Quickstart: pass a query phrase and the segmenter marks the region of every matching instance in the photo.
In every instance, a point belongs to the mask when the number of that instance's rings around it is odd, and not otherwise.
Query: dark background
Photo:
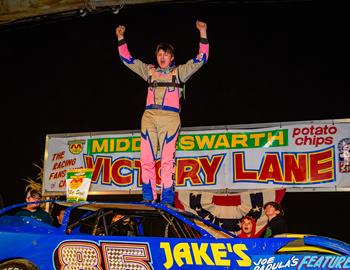
[[[35,178],[38,171],[33,163],[41,165],[44,154],[46,134],[139,129],[146,98],[146,87],[144,81],[125,67],[118,58],[115,28],[119,23],[126,26],[126,38],[132,55],[148,63],[154,63],[154,49],[159,41],[171,42],[175,47],[176,63],[180,64],[195,56],[198,48],[199,34],[194,25],[197,19],[207,22],[210,45],[209,62],[186,83],[186,101],[182,103],[182,127],[259,123],[350,118],[349,102],[348,71],[345,60],[346,50],[345,18],[339,14],[331,19],[331,9],[325,15],[314,12],[312,1],[239,1],[224,2],[216,1],[191,2],[187,4],[156,4],[125,6],[116,16],[108,11],[82,16],[72,16],[0,27],[1,109],[2,149],[1,176],[1,193],[6,205],[24,201],[25,178]],[[346,220],[349,192],[311,192],[307,193],[286,193],[282,203],[291,232],[321,234],[350,242]]]

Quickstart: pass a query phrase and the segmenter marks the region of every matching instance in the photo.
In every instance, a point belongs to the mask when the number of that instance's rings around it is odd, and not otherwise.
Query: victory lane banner
[[[220,190],[259,189],[280,187],[293,188],[300,188],[306,191],[310,188],[314,189],[335,190],[350,188],[350,122],[321,121],[308,123],[304,122],[289,124],[279,123],[275,125],[269,124],[261,128],[233,127],[207,127],[187,129],[182,129],[177,143],[175,181],[177,190]],[[74,169],[93,169],[90,192],[107,193],[141,192],[140,133],[132,131],[113,133],[109,132],[74,134],[55,134],[47,135],[45,152],[44,169],[44,193],[64,193],[65,189],[67,171]],[[156,161],[157,183],[161,181],[160,159],[159,154]]]

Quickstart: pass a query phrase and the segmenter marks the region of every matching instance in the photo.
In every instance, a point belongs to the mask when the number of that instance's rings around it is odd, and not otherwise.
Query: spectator
[[[54,212],[53,219],[53,225],[57,227],[61,226],[62,224],[63,219],[65,214],[66,209],[65,208],[61,206],[58,206],[53,208],[56,208]]]
[[[32,189],[26,194],[26,203],[32,203],[27,205],[27,206],[15,213],[15,216],[26,216],[46,223],[52,225],[52,219],[50,215],[40,207],[40,205],[39,201],[40,201],[42,197],[40,193],[36,190]]]
[[[253,218],[249,216],[246,216],[241,219],[241,232],[238,236],[238,237],[243,238],[253,238],[257,236],[255,236],[256,228],[256,222]]]
[[[266,228],[264,233],[264,237],[267,238],[272,237],[278,234],[286,233],[288,230],[286,222],[283,216],[284,216],[284,212],[281,206],[281,205],[276,202],[272,201],[270,201],[263,206],[263,208],[268,219],[267,227]]]

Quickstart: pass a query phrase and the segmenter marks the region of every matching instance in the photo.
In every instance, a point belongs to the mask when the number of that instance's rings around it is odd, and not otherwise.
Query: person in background
[[[56,214],[53,215],[53,225],[57,227],[61,226],[62,224],[63,219],[65,214],[66,209],[60,206],[57,206],[55,210],[56,211],[52,211]]]
[[[40,205],[39,201],[40,201],[42,197],[40,192],[36,190],[32,189],[27,192],[26,197],[26,202],[32,204],[29,204],[25,207],[15,213],[15,216],[26,216],[46,223],[51,225],[53,224],[52,219],[49,213],[48,213],[41,208]]]
[[[171,44],[162,42],[158,45],[155,51],[156,60],[158,65],[149,65],[131,56],[124,38],[125,26],[119,25],[116,29],[116,33],[118,40],[118,49],[121,60],[125,65],[144,79],[148,84],[146,104],[146,108],[141,121],[141,161],[143,201],[148,202],[155,202],[157,199],[156,182],[155,161],[159,147],[161,155],[161,198],[160,202],[164,204],[173,205],[175,193],[174,187],[175,173],[175,159],[176,143],[180,130],[180,99],[184,91],[184,83],[198,70],[207,62],[209,50],[209,45],[207,37],[207,24],[198,20],[195,27],[199,30],[200,38],[198,55],[182,65],[176,66],[174,62],[175,53],[174,48]]]
[[[255,236],[256,228],[256,222],[253,218],[249,216],[246,216],[241,219],[241,232],[238,236],[238,237],[243,238],[253,238],[257,236]]]
[[[267,238],[272,237],[278,234],[282,234],[287,232],[288,230],[287,224],[283,216],[284,216],[284,212],[282,207],[279,203],[272,201],[266,203],[263,207],[266,217],[267,215],[268,221],[267,226],[264,232],[263,238]]]
[[[135,235],[134,228],[134,224],[130,217],[125,216],[117,213],[117,214],[114,215],[112,219],[111,224],[115,224],[114,225],[111,229],[111,235],[128,236],[133,236]]]
[[[62,223],[65,212],[65,209],[61,209],[57,214],[56,219],[57,217],[58,224],[61,225]]]

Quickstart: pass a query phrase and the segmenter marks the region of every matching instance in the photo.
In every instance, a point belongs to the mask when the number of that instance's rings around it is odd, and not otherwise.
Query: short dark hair
[[[38,190],[32,189],[28,191],[26,195],[26,198],[31,198],[29,197],[36,199],[41,199],[42,197],[41,193]]]
[[[170,53],[173,57],[175,53],[174,47],[170,44],[165,42],[162,42],[158,44],[155,51],[155,55],[157,55],[157,53],[161,50],[166,51],[164,52]]]
[[[280,212],[281,213],[277,214],[283,216],[284,215],[284,211],[281,205],[278,203],[274,201],[270,201],[270,202],[265,203],[263,207],[264,210],[267,206],[269,206],[270,205]]]

